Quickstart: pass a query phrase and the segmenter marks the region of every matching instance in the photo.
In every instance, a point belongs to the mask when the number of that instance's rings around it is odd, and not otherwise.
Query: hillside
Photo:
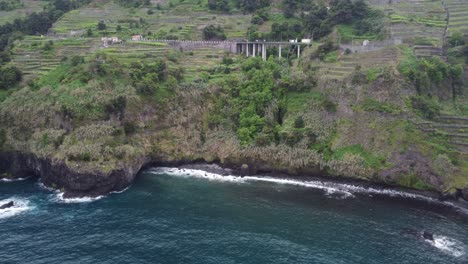
[[[442,5],[439,1],[423,0],[397,1],[302,1],[298,0],[272,1],[183,0],[161,1],[115,0],[71,1],[56,0],[42,3],[47,11],[24,19],[21,27],[9,24],[1,28],[1,68],[4,78],[0,80],[0,165],[1,177],[17,177],[30,173],[40,175],[47,186],[64,189],[69,196],[95,195],[127,187],[142,167],[152,163],[214,162],[237,169],[240,173],[282,172],[294,175],[319,175],[344,177],[468,197],[468,130],[467,69],[468,47],[465,43],[464,0],[451,0]],[[278,46],[272,45],[267,48],[268,60],[232,53],[202,41],[225,41],[229,43],[289,41],[289,39],[312,39],[310,45],[303,45],[298,59],[296,46],[283,45],[282,58],[278,58]],[[168,40],[201,41],[183,47],[171,44]],[[22,8],[4,12],[16,17]],[[117,37],[114,44],[102,37]],[[34,19],[48,22],[37,27]],[[140,40],[131,40],[136,34]]]

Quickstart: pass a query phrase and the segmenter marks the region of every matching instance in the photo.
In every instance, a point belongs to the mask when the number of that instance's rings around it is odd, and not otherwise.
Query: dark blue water
[[[111,195],[93,202],[67,203],[57,198],[57,194],[43,189],[33,180],[18,182],[0,182],[0,200],[16,200],[18,207],[8,211],[0,212],[0,263],[334,263],[468,263],[468,227],[457,220],[446,217],[418,205],[380,199],[363,194],[350,195],[302,186],[267,181],[243,180],[236,178],[200,178],[159,172],[143,172],[132,187],[123,193]],[[431,230],[435,235],[435,242],[429,242],[419,238],[402,234],[402,229]]]

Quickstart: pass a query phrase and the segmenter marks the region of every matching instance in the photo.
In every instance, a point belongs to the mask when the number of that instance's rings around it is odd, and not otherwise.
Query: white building
[[[132,38],[133,41],[138,41],[143,40],[143,36],[141,35],[133,35]]]

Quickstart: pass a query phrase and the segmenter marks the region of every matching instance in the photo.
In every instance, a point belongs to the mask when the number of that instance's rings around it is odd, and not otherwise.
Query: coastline
[[[61,162],[55,163],[48,159],[39,158],[32,154],[17,153],[0,153],[0,175],[10,177],[0,177],[1,181],[9,181],[26,177],[39,177],[44,186],[63,192],[63,198],[67,199],[94,198],[117,192],[121,192],[130,186],[139,174],[151,168],[168,167],[192,170],[198,170],[223,176],[233,176],[241,178],[246,177],[262,179],[273,179],[305,183],[309,182],[340,185],[344,188],[350,188],[357,193],[366,193],[385,198],[404,200],[423,200],[437,206],[447,214],[459,214],[468,222],[468,202],[459,196],[455,197],[434,191],[424,191],[407,188],[393,184],[349,177],[329,175],[325,173],[308,173],[300,172],[293,174],[271,170],[254,171],[245,164],[223,164],[219,162],[207,162],[203,160],[182,160],[172,161],[152,160],[141,158],[131,164],[123,164],[119,167],[106,173],[101,172],[97,170],[85,172],[79,172]]]
[[[174,169],[184,170],[198,170],[227,177],[232,176],[249,179],[252,178],[264,179],[271,182],[282,181],[289,181],[289,184],[296,185],[306,184],[312,182],[319,185],[315,189],[321,189],[320,183],[324,187],[341,188],[347,191],[351,191],[355,195],[366,195],[375,198],[393,201],[398,201],[413,202],[427,209],[459,218],[468,223],[468,202],[461,199],[456,200],[442,199],[441,194],[433,191],[428,191],[416,190],[395,185],[369,181],[352,178],[320,175],[308,176],[291,175],[283,173],[268,172],[251,175],[241,175],[238,170],[221,166],[215,163],[193,163],[191,164],[185,164],[177,166],[170,166]],[[153,168],[156,169],[167,166],[161,165]]]

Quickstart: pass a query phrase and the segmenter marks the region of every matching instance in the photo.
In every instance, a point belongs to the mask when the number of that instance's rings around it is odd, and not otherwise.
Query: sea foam
[[[15,204],[11,207],[10,208],[2,209],[0,211],[0,219],[3,219],[12,217],[20,214],[33,209],[34,207],[29,204],[31,203],[27,200],[22,198],[11,197],[13,198],[3,199],[5,200],[0,200],[0,205],[6,204],[7,203],[11,201]]]
[[[219,174],[207,172],[202,170],[181,168],[160,167],[149,170],[150,173],[159,174],[164,174],[181,177],[193,177],[206,179],[212,181],[217,181],[237,183],[260,182],[268,182],[277,184],[298,186],[323,190],[327,196],[342,199],[355,197],[355,194],[372,195],[381,195],[390,197],[414,199],[448,206],[460,212],[468,215],[468,210],[464,208],[457,206],[452,203],[444,201],[440,201],[437,199],[422,195],[393,189],[382,189],[349,184],[323,181],[303,181],[299,180],[269,177],[259,176],[243,176],[245,177],[230,175],[223,176]]]
[[[52,195],[51,200],[51,201],[61,203],[87,203],[96,201],[101,199],[105,197],[106,196],[88,197],[70,198],[64,198],[64,194],[65,193],[56,191],[55,194]]]
[[[23,181],[29,179],[29,177],[24,177],[26,178],[15,178],[11,179],[7,178],[0,178],[0,182],[12,182]]]
[[[438,235],[434,235],[434,241],[426,240],[429,243],[433,246],[445,253],[451,255],[455,257],[461,257],[466,254],[466,250],[467,250],[461,242],[457,240],[447,237]]]

